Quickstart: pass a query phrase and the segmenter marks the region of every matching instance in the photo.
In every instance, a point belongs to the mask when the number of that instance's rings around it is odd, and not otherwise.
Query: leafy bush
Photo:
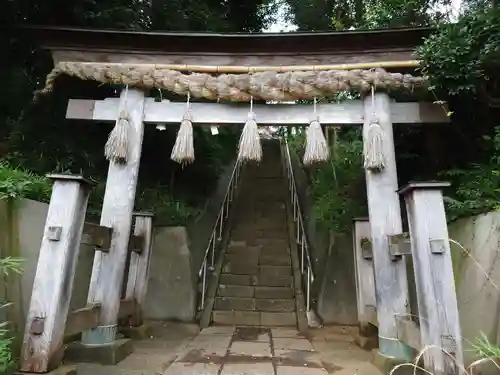
[[[453,169],[441,172],[441,175],[452,181],[453,186],[458,187],[445,196],[445,202],[447,209],[447,215],[449,220],[454,220],[461,217],[474,215],[499,209],[500,207],[500,126],[495,128],[495,133],[494,137],[485,136],[484,138],[490,142],[492,146],[492,154],[489,163],[479,164],[471,164],[468,168],[458,169]]]
[[[11,346],[13,341],[12,337],[10,337],[9,322],[5,321],[0,322],[0,373],[3,374],[8,370],[13,361]],[[7,257],[0,259],[0,272],[4,277],[7,276],[11,273],[21,274],[22,259],[10,257]],[[5,309],[12,304],[5,301],[0,301],[0,310]]]
[[[180,200],[175,199],[169,192],[166,186],[157,185],[159,186],[145,188],[137,194],[136,205],[137,209],[150,210],[155,210],[155,225],[167,226],[184,225],[189,221],[199,214],[199,210]]]
[[[417,54],[423,63],[422,72],[429,77],[432,85],[438,89],[452,95],[461,94],[479,94],[485,90],[485,86],[495,77],[499,77],[498,72],[500,52],[500,7],[479,7],[466,13],[455,23],[442,23],[438,28],[437,32],[426,39],[422,46],[417,49]]]
[[[362,161],[362,140],[360,129],[353,128],[338,134],[338,139],[330,148],[331,159],[326,163],[308,170],[310,181],[310,189],[313,199],[313,212],[315,219],[319,226],[333,231],[338,234],[345,233],[352,228],[352,219],[366,214],[366,201],[364,177]],[[304,133],[291,138],[289,142],[290,148],[302,158],[305,137]]]
[[[27,198],[46,202],[50,200],[51,188],[51,183],[49,179],[43,176],[37,175],[29,171],[18,168],[15,168],[5,162],[0,162],[0,199],[13,198]]]

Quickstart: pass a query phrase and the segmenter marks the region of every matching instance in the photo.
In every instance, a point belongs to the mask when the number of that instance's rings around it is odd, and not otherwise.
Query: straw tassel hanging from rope
[[[250,102],[250,110],[248,114],[248,119],[245,124],[239,141],[238,158],[239,161],[247,161],[260,162],[262,159],[262,148],[260,140],[260,135],[259,133],[255,115],[253,111],[253,96]]]
[[[128,84],[125,89],[122,108],[120,109],[118,118],[113,129],[110,133],[105,146],[105,156],[108,161],[117,163],[126,164],[128,156],[128,142],[130,122],[131,120],[126,108],[128,92]]]
[[[187,97],[186,112],[185,110],[177,136],[175,144],[172,150],[171,157],[172,160],[184,166],[185,165],[193,163],[195,159],[194,150],[193,130],[192,121],[192,116],[190,110],[190,95],[188,91]]]
[[[311,165],[315,163],[326,162],[329,158],[329,147],[320,124],[319,119],[316,108],[316,98],[314,98],[314,119],[310,123],[306,135],[306,145],[303,160],[304,165]]]
[[[372,117],[371,122],[368,127],[366,136],[364,140],[364,168],[375,173],[380,172],[385,168],[386,164],[383,145],[384,139],[384,132],[379,123],[379,119],[376,115],[375,108],[375,101],[374,86],[371,87],[372,107]]]

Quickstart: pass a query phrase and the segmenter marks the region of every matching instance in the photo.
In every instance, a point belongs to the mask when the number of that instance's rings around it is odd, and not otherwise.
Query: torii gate
[[[146,97],[143,89],[157,87],[173,71],[178,80],[172,87],[183,93],[193,92],[202,97],[247,100],[252,96],[266,99],[293,100],[294,83],[280,81],[281,91],[276,88],[276,75],[289,73],[292,81],[296,72],[305,80],[295,82],[302,91],[299,97],[305,98],[352,88],[383,87],[383,79],[394,79],[396,88],[407,89],[426,83],[420,78],[381,72],[378,84],[369,84],[368,80],[378,80],[362,69],[375,68],[410,70],[419,65],[412,58],[412,51],[431,30],[425,29],[376,30],[363,32],[230,35],[117,32],[75,29],[35,28],[42,45],[52,52],[56,70],[47,80],[51,87],[57,74],[64,73],[108,83],[125,83],[119,74],[126,74],[130,87],[126,96],[101,100],[69,100],[66,118],[115,122],[120,108],[127,108],[132,128],[129,139],[129,153],[126,165],[110,162],[100,225],[113,227],[113,234],[109,253],[96,251],[88,301],[101,303],[98,327],[83,333],[82,348],[108,346],[115,340],[121,289],[132,217],[145,124],[179,124],[186,104],[165,101],[158,102]],[[405,261],[401,253],[390,253],[390,239],[394,237],[396,246],[403,231],[402,226],[393,137],[393,124],[447,123],[448,119],[442,105],[431,103],[399,103],[391,100],[387,92],[381,91],[361,99],[337,104],[322,104],[317,106],[317,114],[324,125],[362,125],[366,139],[372,111],[377,115],[385,135],[383,150],[386,160],[385,169],[379,172],[366,171],[370,228],[376,291],[376,307],[380,352],[383,356],[405,360],[411,359],[411,348],[399,339],[396,316],[407,316],[409,303]],[[440,288],[433,297],[453,292],[453,297],[441,299],[446,313],[436,315],[435,302],[429,304],[426,278],[431,266],[427,258],[416,266],[416,276],[422,313],[431,321],[422,327],[422,337],[434,344],[441,344],[444,336],[452,341],[458,364],[462,363],[461,345],[456,298],[453,281],[444,213],[437,204],[439,219],[432,221],[440,231],[440,251],[433,249],[432,254],[446,254],[443,265],[445,280],[432,286]],[[255,106],[254,111],[259,124],[290,126],[307,124],[310,119],[311,105],[268,104]],[[204,125],[240,123],[246,118],[247,107],[240,104],[192,103],[191,110],[194,123]],[[424,227],[426,219],[419,210],[429,202],[413,190],[423,186],[410,186],[408,201],[412,236]],[[220,79],[208,88],[197,80],[181,73],[203,72],[248,74],[243,82],[232,81],[221,89]],[[424,356],[429,365],[440,371],[446,371],[448,360],[444,355],[433,354]],[[334,68],[339,73],[338,80],[326,82],[321,88],[307,80],[329,75]],[[272,90],[252,84],[251,73],[259,74],[262,86],[271,85]],[[44,352],[51,353],[56,351],[48,341]],[[422,239],[415,251],[430,245]],[[61,317],[67,316],[67,305],[59,312]],[[437,327],[444,319],[448,322],[446,327]],[[432,199],[439,203],[439,195],[432,195]],[[32,333],[27,329],[24,342]],[[29,362],[30,353],[25,353],[25,361]],[[192,65],[201,61],[206,65]],[[435,185],[422,187],[434,189]],[[50,369],[48,364],[42,372]]]

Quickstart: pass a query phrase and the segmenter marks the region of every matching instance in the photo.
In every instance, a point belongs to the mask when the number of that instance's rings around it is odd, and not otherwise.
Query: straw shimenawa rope
[[[45,87],[37,95],[44,94],[53,91],[55,79],[60,75],[64,74],[86,80],[94,80],[102,83],[128,85],[132,87],[149,89],[153,88],[164,89],[180,95],[186,95],[190,91],[191,97],[215,100],[219,99],[231,101],[250,101],[251,97],[262,100],[273,100],[286,101],[312,99],[316,97],[326,97],[338,92],[349,90],[354,90],[360,92],[368,92],[372,86],[376,89],[389,90],[411,90],[428,87],[428,81],[423,77],[416,77],[408,74],[390,73],[382,69],[362,70],[297,71],[281,73],[269,71],[244,74],[222,74],[217,76],[205,73],[197,73],[187,74],[152,64],[116,64],[72,62],[59,62],[47,77]]]

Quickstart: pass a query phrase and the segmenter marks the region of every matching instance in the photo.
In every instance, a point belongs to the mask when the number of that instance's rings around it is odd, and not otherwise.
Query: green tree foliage
[[[419,57],[423,62],[422,72],[429,76],[436,89],[451,95],[463,94],[475,96],[477,99],[489,101],[491,95],[500,95],[500,83],[499,79],[500,55],[500,7],[480,7],[465,13],[456,23],[445,23],[440,25],[437,32],[430,36],[417,51]]]
[[[288,19],[296,24],[300,30],[314,31],[335,30],[344,30],[352,28],[388,28],[424,26],[435,24],[447,15],[435,10],[447,2],[442,0],[321,0],[285,0],[289,7]]]
[[[500,43],[500,9],[488,1],[479,1],[466,4],[466,10],[456,23],[442,23],[433,35],[427,39],[417,51],[419,57],[422,61],[422,73],[429,77],[434,91],[440,97],[448,98],[452,111],[452,127],[449,131],[445,146],[450,152],[441,164],[440,175],[451,180],[453,185],[447,196],[448,215],[450,219],[471,215],[498,209],[498,202],[500,198],[500,127],[498,126],[500,117],[500,75],[499,71]]]
[[[103,148],[111,127],[107,124],[64,120],[68,98],[101,98],[117,96],[117,88],[64,77],[58,80],[56,92],[37,103],[31,102],[33,91],[41,86],[52,65],[50,55],[39,49],[31,39],[14,29],[9,33],[1,33],[0,44],[8,54],[0,63],[0,76],[6,89],[0,100],[0,156],[8,160],[15,176],[17,166],[41,175],[52,171],[82,173],[99,183],[91,198],[89,211],[97,213],[102,202],[103,187],[108,165],[103,154]],[[272,21],[276,9],[270,1],[231,0],[227,1],[201,0],[193,1],[97,0],[69,0],[65,2],[16,0],[8,1],[0,17],[3,25],[23,24],[137,30],[247,32],[260,30]],[[207,128],[195,127],[195,163],[183,169],[170,160],[170,153],[176,137],[178,127],[168,127],[166,132],[159,132],[148,126],[145,133],[136,208],[154,208],[166,219],[162,224],[179,224],[196,214],[196,206],[210,194],[222,168],[236,153],[236,144],[240,129],[224,127],[218,136],[212,136]],[[10,195],[27,188],[9,179],[2,188]],[[163,98],[174,100],[185,100],[163,91]],[[157,97],[160,93],[153,90],[148,95]]]

